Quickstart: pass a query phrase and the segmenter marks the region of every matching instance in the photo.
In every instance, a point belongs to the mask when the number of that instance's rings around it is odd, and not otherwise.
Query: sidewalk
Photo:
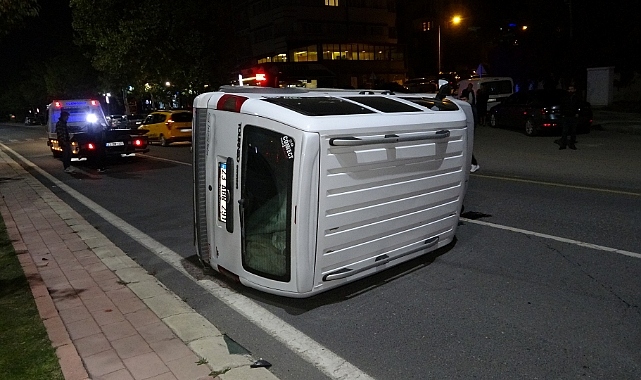
[[[101,380],[153,379],[218,380],[275,380],[275,376],[265,368],[250,368],[255,359],[244,355],[230,354],[221,332],[160,283],[11,158],[0,149],[0,212],[5,222],[9,236],[27,277],[40,314],[59,359],[66,380],[88,379]]]
[[[612,111],[598,108],[593,108],[593,127],[604,130],[630,134],[641,134],[641,114]]]

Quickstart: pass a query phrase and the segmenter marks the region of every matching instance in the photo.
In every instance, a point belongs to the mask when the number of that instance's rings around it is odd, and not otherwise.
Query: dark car
[[[561,125],[561,117],[566,113],[564,108],[570,93],[565,90],[557,89],[553,90],[537,90],[521,91],[513,94],[504,100],[499,105],[492,107],[488,112],[491,127],[497,127],[501,126],[522,129],[527,136],[534,136],[549,131],[559,132]],[[588,102],[578,101],[576,109],[567,113],[578,114],[577,127],[578,132],[589,132],[593,119],[591,106]]]
[[[39,125],[43,124],[43,120],[41,116],[35,115],[28,115],[30,116],[26,116],[24,124],[27,125]]]
[[[128,114],[130,115],[126,115],[126,120],[128,128],[134,129],[138,129],[148,114]]]
[[[415,93],[437,93],[439,88],[438,81],[437,79],[427,78],[414,78],[406,81],[405,86],[410,92]]]
[[[107,116],[106,117],[107,121],[111,128],[114,129],[125,128],[127,125],[127,117],[124,115],[109,115]]]

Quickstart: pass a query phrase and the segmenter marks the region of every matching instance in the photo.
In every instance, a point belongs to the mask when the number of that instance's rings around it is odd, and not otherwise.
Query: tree
[[[77,42],[89,49],[94,67],[101,72],[113,90],[133,87],[139,89],[147,87],[168,90],[163,84],[168,81],[172,84],[171,88],[190,96],[202,91],[204,85],[216,86],[227,82],[234,63],[235,47],[229,7],[226,1],[186,0],[177,7],[175,2],[170,0],[159,0],[152,2],[135,2],[120,0],[103,0],[99,2],[88,0],[71,0],[73,16],[73,27],[77,34]]]
[[[11,31],[23,26],[26,18],[33,17],[37,17],[39,9],[37,0],[22,0],[18,1],[14,0],[0,0],[0,19],[2,19],[2,23],[0,23],[0,37],[6,36]]]

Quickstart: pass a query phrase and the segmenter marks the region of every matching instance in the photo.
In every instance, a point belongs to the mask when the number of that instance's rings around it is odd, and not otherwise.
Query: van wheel
[[[527,136],[533,136],[537,135],[538,132],[531,118],[525,121],[525,131],[524,131]]]
[[[498,125],[495,114],[491,114],[490,117],[490,126],[495,128],[499,126]]]
[[[161,146],[165,147],[169,146],[169,142],[162,134],[160,137],[160,142]]]

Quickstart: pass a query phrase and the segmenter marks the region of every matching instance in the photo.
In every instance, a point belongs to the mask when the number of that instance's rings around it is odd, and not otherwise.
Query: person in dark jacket
[[[562,125],[562,134],[561,138],[558,142],[560,151],[568,147],[573,150],[576,150],[576,134],[578,119],[578,101],[575,88],[571,85],[568,89],[568,95],[563,99],[562,106],[562,117],[561,121]]]
[[[68,173],[73,173],[74,171],[70,165],[71,161],[72,149],[69,131],[67,123],[70,114],[66,111],[62,111],[57,122],[55,127],[57,136],[58,143],[63,152],[61,157],[63,165],[64,171]]]
[[[476,105],[478,121],[478,125],[482,126],[486,125],[487,107],[488,102],[489,98],[489,94],[487,89],[485,86],[481,85],[477,92],[476,101]]]

